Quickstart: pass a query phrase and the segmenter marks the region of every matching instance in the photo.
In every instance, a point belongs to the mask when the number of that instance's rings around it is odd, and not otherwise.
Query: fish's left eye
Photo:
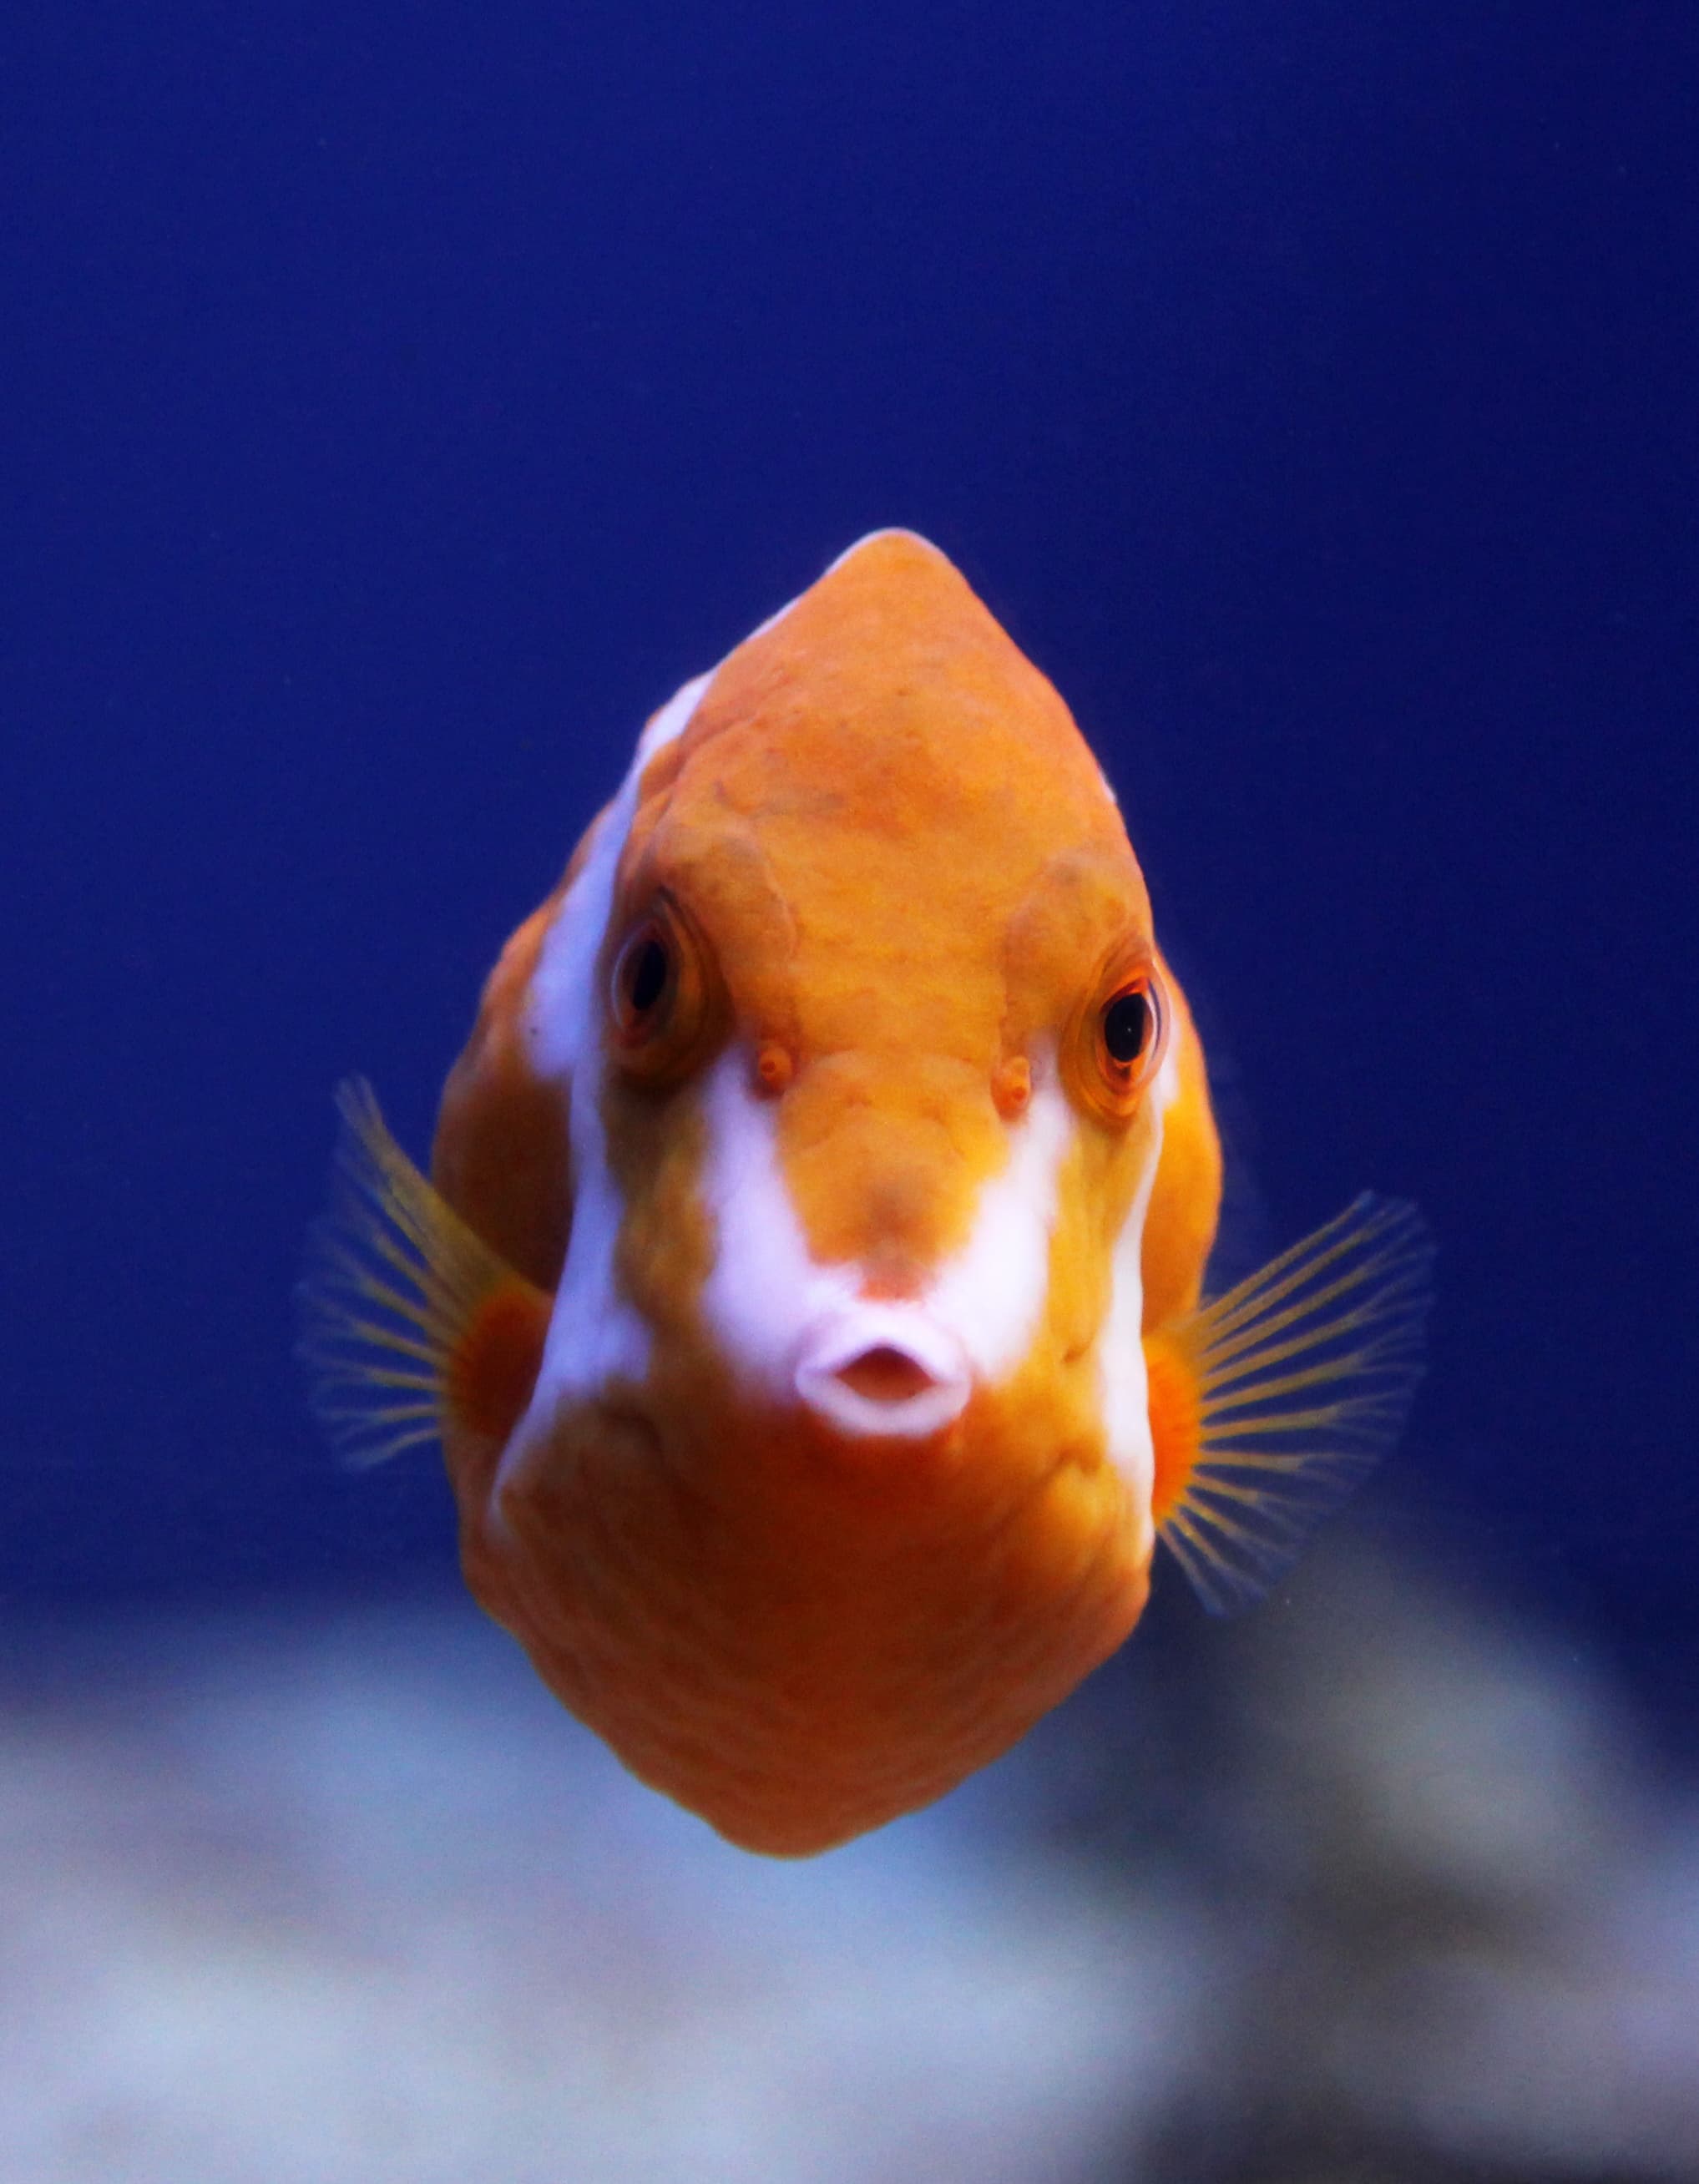
[[[1129,1068],[1137,1061],[1154,1028],[1154,1013],[1146,992],[1136,988],[1115,996],[1102,1011],[1102,1034],[1105,1047],[1113,1066]]]
[[[1166,1011],[1159,976],[1147,959],[1128,965],[1123,955],[1118,966],[1112,961],[1082,1000],[1063,1050],[1065,1074],[1078,1100],[1105,1122],[1117,1125],[1131,1118],[1160,1061],[1165,1041]]]
[[[628,1075],[655,1085],[677,1079],[702,1059],[717,1035],[723,1017],[721,991],[708,950],[692,922],[671,899],[663,894],[630,930],[614,958],[606,991],[610,1052]]]

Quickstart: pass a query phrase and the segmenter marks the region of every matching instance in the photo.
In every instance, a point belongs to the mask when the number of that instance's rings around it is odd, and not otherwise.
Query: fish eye
[[[665,994],[672,973],[672,958],[665,939],[655,927],[646,925],[627,943],[620,956],[615,974],[616,1011],[623,1029],[636,1029],[638,1020],[653,1014]]]
[[[1118,951],[1078,1009],[1064,1050],[1066,1075],[1078,1101],[1103,1121],[1116,1125],[1130,1120],[1160,1061],[1165,1042],[1166,1010],[1158,974],[1145,960],[1128,967],[1126,953]]]
[[[723,1020],[722,996],[708,950],[692,922],[668,896],[661,895],[631,928],[615,956],[606,989],[610,1051],[629,1076],[656,1085],[677,1079],[704,1058]]]
[[[1152,1028],[1153,1014],[1146,993],[1137,988],[1112,997],[1102,1013],[1102,1037],[1110,1061],[1117,1067],[1129,1067],[1137,1061]]]

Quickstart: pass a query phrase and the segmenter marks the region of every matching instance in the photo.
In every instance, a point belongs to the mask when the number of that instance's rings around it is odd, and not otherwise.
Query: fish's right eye
[[[616,965],[613,983],[614,1013],[617,1028],[627,1036],[639,1034],[644,1020],[653,1017],[665,997],[673,972],[672,955],[660,930],[654,923],[646,923],[627,942]]]
[[[668,896],[661,895],[630,931],[615,956],[606,990],[610,1051],[627,1075],[646,1084],[664,1084],[684,1075],[705,1056],[724,1022],[723,998],[709,951],[693,923]]]

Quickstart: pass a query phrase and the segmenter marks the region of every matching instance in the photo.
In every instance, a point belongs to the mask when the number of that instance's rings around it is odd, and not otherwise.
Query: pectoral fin
[[[1314,1526],[1343,1501],[1397,1437],[1420,1373],[1432,1245],[1424,1222],[1412,1205],[1367,1195],[1223,1295],[1145,1338],[1156,1468],[1152,1512],[1157,1532],[1212,1613],[1228,1613],[1253,1604],[1295,1558]]]
[[[390,1136],[369,1084],[354,1079],[340,1086],[336,1201],[313,1232],[308,1273],[300,1292],[304,1327],[299,1352],[309,1372],[315,1411],[347,1461],[369,1466],[453,1430],[503,1444],[524,1412],[540,1367],[551,1309],[549,1295],[512,1270],[460,1219]]]

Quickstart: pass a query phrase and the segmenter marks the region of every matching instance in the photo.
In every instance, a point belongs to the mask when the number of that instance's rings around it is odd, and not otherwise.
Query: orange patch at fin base
[[[341,1121],[336,1202],[313,1232],[307,1275],[301,1287],[301,1357],[309,1371],[315,1410],[345,1461],[364,1467],[383,1461],[412,1446],[441,1439],[447,1428],[504,1443],[523,1414],[539,1368],[551,1310],[550,1297],[513,1271],[457,1216],[390,1136],[369,1085],[354,1080],[338,1088]]]
[[[1145,1344],[1155,1464],[1151,1512],[1157,1532],[1211,1613],[1230,1613],[1254,1604],[1294,1561],[1316,1524],[1346,1498],[1397,1436],[1420,1373],[1432,1245],[1425,1224],[1412,1206],[1368,1195],[1222,1297],[1147,1335]]]

